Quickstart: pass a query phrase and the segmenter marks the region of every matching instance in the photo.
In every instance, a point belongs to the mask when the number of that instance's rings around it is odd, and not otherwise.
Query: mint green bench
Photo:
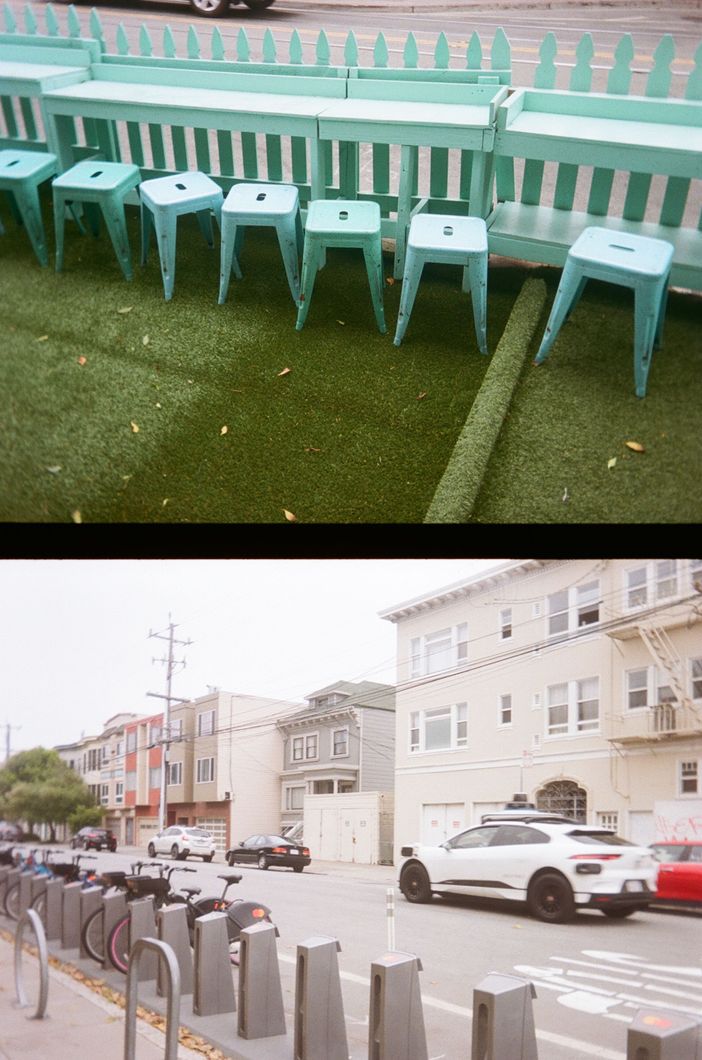
[[[495,143],[496,203],[487,220],[490,252],[523,260],[563,266],[569,250],[586,227],[596,226],[664,240],[674,245],[671,285],[702,291],[702,102],[690,100],[665,99],[519,88],[498,110]],[[625,190],[615,198],[622,204],[618,212],[613,206],[615,180],[624,181]]]

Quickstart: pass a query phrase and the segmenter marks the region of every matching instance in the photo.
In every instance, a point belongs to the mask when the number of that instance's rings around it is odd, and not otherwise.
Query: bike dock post
[[[121,894],[115,895],[103,895],[103,968],[105,971],[112,967],[112,963],[107,952],[107,940],[114,925],[126,915],[127,909],[127,905],[126,898]]]
[[[63,891],[63,899],[62,908],[63,912],[61,941],[63,949],[79,949],[81,928],[80,913],[80,895],[83,885],[79,882],[64,884]]]
[[[32,882],[34,878],[34,871],[30,872],[23,872],[19,878],[19,915],[21,916],[29,909],[31,902],[31,896]]]
[[[17,883],[21,875],[22,870],[18,867],[14,867],[9,869],[5,877],[5,884],[2,899],[3,897],[3,903],[8,890]]]
[[[129,928],[130,945],[143,938],[157,938],[156,921],[152,896],[134,900],[128,903],[121,893],[105,898],[105,945],[106,961],[110,962],[107,953],[107,940],[114,924],[121,918],[128,909],[130,921]],[[139,981],[155,980],[158,973],[158,958],[156,954],[147,951],[139,963],[138,974]],[[107,902],[114,903],[115,913],[108,912]],[[110,922],[108,930],[108,919]]]
[[[0,905],[4,900],[4,895],[8,880],[9,874],[12,870],[11,865],[2,865],[0,868]]]
[[[80,919],[80,958],[89,958],[90,955],[84,945],[82,936],[83,928],[88,917],[98,910],[102,903],[102,890],[96,886],[80,891],[79,907]]]
[[[227,915],[223,912],[212,912],[196,919],[194,925],[194,981],[193,1012],[199,1016],[208,1016],[236,1011],[236,1002],[229,953],[229,941],[227,929]]]
[[[158,937],[160,941],[167,944],[173,951],[179,967],[180,975],[180,994],[193,994],[193,963],[188,930],[186,909],[184,904],[178,904],[159,909],[157,915]],[[157,992],[159,996],[164,996],[166,990],[164,982],[163,965],[159,963],[157,979]]]
[[[23,933],[25,925],[30,924],[36,939],[39,965],[39,992],[36,1010],[30,1019],[43,1019],[48,999],[49,978],[48,971],[48,953],[45,934],[41,920],[37,913],[30,909],[20,915],[15,936],[14,961],[15,983],[18,1007],[23,1008],[31,1006],[25,992],[22,974],[22,961]]]
[[[48,877],[44,874],[33,876],[30,882],[30,907],[34,900],[42,894],[46,892]]]
[[[508,974],[490,973],[473,989],[472,1057],[482,1060],[538,1060],[538,1055],[533,1015],[532,1000],[537,994],[530,980]]]
[[[140,960],[145,953],[149,956],[154,953],[158,961],[159,981],[165,980],[165,993],[167,997],[165,1060],[177,1060],[180,1016],[180,1005],[181,985],[179,964],[173,949],[162,941],[150,938],[141,938],[136,941],[131,949],[127,973],[124,1051],[124,1060],[134,1060],[136,1051],[136,1029],[139,971]]]
[[[338,953],[341,948],[338,940],[328,937],[312,937],[297,946],[294,1035],[294,1060],[315,1060],[322,1057],[326,1060],[348,1060],[349,1052],[348,1048],[338,963]]]
[[[45,927],[47,940],[54,941],[62,938],[63,924],[63,895],[64,881],[60,878],[54,878],[46,880],[46,922]]]
[[[698,1036],[700,1029],[699,1021],[692,1017],[667,1011],[663,1012],[650,1009],[639,1009],[627,1032],[627,1060],[695,1060],[699,1055],[697,1050]]]
[[[245,1039],[263,1038],[286,1034],[285,1019],[276,942],[277,928],[271,923],[259,923],[241,930],[239,960],[238,1034]]]
[[[428,1060],[428,1054],[418,972],[423,969],[419,958],[412,954],[395,951],[385,955],[371,964],[371,982],[369,1028],[369,1060],[393,1060],[398,1057],[408,1060]]]

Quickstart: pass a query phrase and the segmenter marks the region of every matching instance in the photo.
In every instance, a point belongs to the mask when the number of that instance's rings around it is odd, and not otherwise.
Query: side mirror
[[[451,844],[450,841],[445,841],[445,842],[441,844],[441,848],[445,849],[448,853],[449,852],[453,849]]]

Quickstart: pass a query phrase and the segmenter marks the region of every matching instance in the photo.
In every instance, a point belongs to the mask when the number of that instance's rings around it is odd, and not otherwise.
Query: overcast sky
[[[149,631],[166,634],[170,616],[177,625],[176,638],[194,643],[176,647],[175,658],[187,660],[172,682],[172,695],[187,699],[205,695],[209,687],[301,703],[306,695],[337,680],[395,682],[395,625],[378,618],[378,611],[500,564],[497,559],[199,560],[0,560],[2,699],[0,707],[0,762],[4,761],[8,723],[12,752],[40,745],[49,747],[99,733],[105,721],[118,712],[159,713],[164,703],[146,693],[165,693],[166,666],[151,661],[167,656],[168,641],[149,637]]]

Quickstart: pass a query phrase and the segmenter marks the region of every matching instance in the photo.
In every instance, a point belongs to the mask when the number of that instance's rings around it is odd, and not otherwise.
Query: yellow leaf
[[[626,441],[625,446],[633,451],[641,453],[645,452],[645,447],[641,443],[634,441]]]
[[[48,340],[49,336],[50,335],[42,335],[35,340],[38,342],[42,342]]]
[[[87,363],[87,359],[85,356],[81,355],[77,360],[79,365],[83,366]]]
[[[388,286],[392,286],[395,284],[395,280],[393,276],[388,276],[385,281]]]
[[[226,435],[228,432],[228,427],[227,425],[223,425],[220,430],[220,435]]]
[[[146,346],[148,345],[150,340],[148,335],[144,335],[142,339],[142,343],[145,347]]]
[[[305,447],[305,452],[321,452],[321,449],[315,447],[309,446],[311,447]]]
[[[130,423],[131,429],[133,433],[138,433],[139,431],[139,427],[134,421],[130,421]]]
[[[345,321],[339,320],[337,320],[337,324],[338,323],[343,326],[345,326]]]
[[[162,503],[162,507],[164,507],[168,504],[169,500],[169,498],[165,498]]]
[[[60,465],[56,465],[52,466],[49,466],[45,469],[49,472],[53,474],[58,474],[62,469]]]
[[[614,457],[609,459],[607,465],[608,469],[609,469],[613,468],[616,464],[616,457]]]
[[[128,306],[119,309],[116,311],[120,314],[125,314],[131,311],[133,307],[132,306]]]
[[[281,371],[277,373],[278,377],[280,377],[288,374],[292,371],[291,368],[287,367]]]
[[[161,403],[159,402],[156,403],[156,408],[161,409],[162,407]]]
[[[72,518],[74,522],[78,524],[82,523],[81,511],[75,509],[72,513]]]
[[[291,522],[297,521],[297,518],[295,514],[285,509],[283,509],[284,514],[286,519]]]
[[[427,392],[420,392],[418,395],[416,400],[420,400],[426,397],[427,396]]]

